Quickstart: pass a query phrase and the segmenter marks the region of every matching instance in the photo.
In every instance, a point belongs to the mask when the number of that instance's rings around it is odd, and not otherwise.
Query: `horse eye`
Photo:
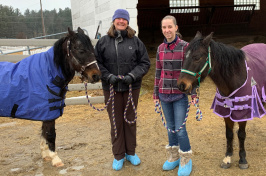
[[[193,60],[198,61],[202,58],[194,56],[193,55]]]
[[[85,52],[85,50],[79,50],[80,55],[81,54],[84,54]]]

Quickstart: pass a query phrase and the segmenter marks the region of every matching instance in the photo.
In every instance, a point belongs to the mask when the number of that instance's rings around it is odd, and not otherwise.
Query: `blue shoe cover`
[[[112,164],[113,169],[117,171],[122,169],[124,161],[124,157],[123,159],[119,160],[114,159],[113,162],[113,166]]]
[[[192,160],[190,159],[188,163],[184,166],[181,166],[180,164],[178,172],[178,176],[189,176],[192,170]]]
[[[172,162],[169,162],[167,159],[166,161],[163,165],[163,170],[167,170],[165,171],[169,170],[172,170],[176,168],[179,164],[180,163],[180,159],[177,160]]]
[[[131,164],[135,165],[135,166],[140,164],[141,161],[140,160],[138,156],[136,155],[138,154],[133,155],[135,156],[126,154],[125,153],[126,159],[127,160],[131,162]]]

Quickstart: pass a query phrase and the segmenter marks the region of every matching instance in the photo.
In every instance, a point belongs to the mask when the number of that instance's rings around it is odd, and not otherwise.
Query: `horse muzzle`
[[[81,75],[83,76],[81,78],[82,82],[85,81],[89,83],[95,83],[99,81],[100,81],[101,75],[101,73],[99,69],[97,68],[90,69],[92,68],[89,69],[85,69],[85,71],[83,71]]]
[[[178,89],[182,92],[187,94],[191,93],[192,89],[192,84],[186,81],[178,80],[177,85]]]

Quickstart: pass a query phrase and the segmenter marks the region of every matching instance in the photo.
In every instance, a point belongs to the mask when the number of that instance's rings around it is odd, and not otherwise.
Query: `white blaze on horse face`
[[[231,157],[230,156],[226,156],[223,160],[224,163],[226,164],[230,164],[231,162]]]
[[[191,53],[190,49],[189,51],[186,52],[186,58],[190,58],[189,57]]]

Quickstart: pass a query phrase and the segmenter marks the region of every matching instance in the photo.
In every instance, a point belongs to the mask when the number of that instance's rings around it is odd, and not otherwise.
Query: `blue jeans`
[[[178,130],[183,123],[185,118],[188,105],[188,98],[189,97],[185,96],[184,97],[176,101],[172,102],[167,102],[161,101],[161,103],[164,115],[167,123],[167,127],[171,129],[172,130]],[[178,146],[179,144],[180,149],[184,152],[191,150],[191,148],[189,140],[186,129],[186,124],[179,132],[175,133],[169,132],[168,130],[168,134],[169,146]]]

